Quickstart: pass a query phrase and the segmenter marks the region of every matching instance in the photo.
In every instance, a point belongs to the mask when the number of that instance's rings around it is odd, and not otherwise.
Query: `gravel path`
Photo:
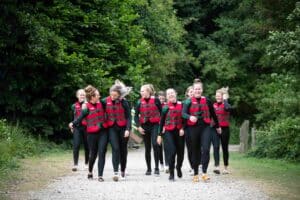
[[[209,173],[212,180],[208,183],[201,182],[197,183],[192,183],[192,177],[188,173],[188,164],[185,158],[183,169],[183,179],[176,178],[174,182],[168,182],[168,174],[161,172],[160,177],[148,176],[144,175],[146,167],[144,159],[144,149],[130,151],[128,158],[128,175],[126,179],[118,182],[113,182],[112,177],[112,172],[111,155],[107,156],[106,164],[104,174],[105,182],[98,182],[97,179],[89,180],[86,178],[87,170],[81,170],[72,174],[71,176],[61,177],[55,180],[46,188],[40,191],[31,191],[26,195],[29,199],[34,200],[51,199],[55,200],[60,199],[77,200],[86,199],[91,200],[95,199],[100,200],[107,200],[114,199],[118,200],[149,199],[158,199],[163,200],[168,199],[179,200],[184,199],[195,200],[208,199],[237,200],[241,199],[245,200],[252,199],[269,199],[266,195],[257,188],[244,181],[231,178],[230,175],[214,175],[211,171],[213,167],[209,166]],[[96,168],[93,175],[97,175]]]

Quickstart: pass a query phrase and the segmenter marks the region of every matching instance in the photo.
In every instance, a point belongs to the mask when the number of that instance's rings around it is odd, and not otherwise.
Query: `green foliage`
[[[295,117],[300,115],[300,105],[299,101],[300,95],[300,88],[299,77],[292,74],[280,74],[274,73],[270,75],[266,75],[263,79],[259,81],[256,87],[255,92],[257,97],[256,102],[257,108],[259,112],[256,116],[257,121],[255,122],[259,125],[278,119],[283,119],[287,117]]]
[[[18,120],[35,133],[40,133],[44,135],[59,135],[67,130],[66,124],[70,121],[70,106],[75,100],[74,93],[78,88],[82,88],[89,84],[96,86],[101,91],[102,96],[107,95],[109,87],[115,79],[119,78],[129,85],[135,86],[143,81],[140,77],[147,69],[146,57],[150,48],[148,41],[143,37],[143,29],[134,23],[138,16],[132,7],[139,5],[138,1],[129,0],[123,1],[63,1],[16,2],[9,4],[0,3],[2,15],[0,21],[2,35],[7,37],[1,37],[0,41],[1,65],[1,97],[0,101],[1,115],[11,120]]]
[[[240,135],[240,125],[235,119],[231,119],[230,122],[230,144],[239,144],[240,142],[239,133]]]
[[[189,57],[186,52],[183,40],[183,36],[185,33],[182,22],[177,19],[173,6],[173,0],[155,0],[151,1],[147,1],[145,4],[135,7],[140,16],[136,22],[144,28],[144,35],[148,40],[151,45],[147,60],[150,66],[147,71],[145,81],[153,84],[157,88],[165,90],[168,87],[173,87],[176,85],[170,85],[171,78],[166,78],[169,76],[171,77],[177,74],[178,70],[183,68],[181,66]]]
[[[300,128],[300,117],[298,116],[296,117],[289,117],[272,121],[265,125],[265,128],[258,132],[257,137],[258,142],[259,140],[257,147],[249,154],[261,157],[268,157],[277,159],[282,158],[290,160],[300,162],[300,134],[299,136]]]
[[[44,142],[41,138],[37,139],[31,136],[27,130],[16,125],[9,125],[3,118],[0,122],[0,150],[1,154],[0,159],[0,174],[5,173],[5,171],[9,169],[13,169],[18,167],[18,159],[27,157],[29,156],[38,155],[44,152],[46,152],[55,147],[55,145],[49,142]]]

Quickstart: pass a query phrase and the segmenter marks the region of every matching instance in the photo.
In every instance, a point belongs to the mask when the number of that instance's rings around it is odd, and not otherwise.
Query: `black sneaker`
[[[91,180],[92,178],[93,180],[93,174],[90,174],[90,172],[87,176],[87,178]]]
[[[155,168],[154,173],[156,176],[159,176],[160,173],[158,168]]]
[[[177,174],[178,178],[182,178],[182,173],[181,168],[177,168]]]
[[[220,170],[218,169],[216,169],[212,171],[216,174],[220,174]]]
[[[174,176],[174,174],[170,174],[169,177],[169,181],[173,181],[171,182],[175,181]]]
[[[103,177],[99,176],[98,179],[99,182],[104,182],[104,181]]]
[[[146,175],[151,175],[151,170],[147,170],[145,174]]]

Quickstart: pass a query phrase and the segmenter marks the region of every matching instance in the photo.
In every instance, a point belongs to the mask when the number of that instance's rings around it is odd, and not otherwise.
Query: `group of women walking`
[[[231,108],[228,102],[228,89],[220,89],[216,91],[216,102],[214,103],[209,99],[202,95],[203,89],[203,85],[199,79],[195,79],[193,85],[188,88],[186,94],[186,99],[182,102],[177,99],[177,92],[172,88],[167,89],[165,93],[160,91],[157,97],[152,84],[146,84],[141,87],[140,92],[141,97],[134,106],[135,111],[134,120],[137,130],[143,138],[145,146],[146,175],[154,174],[159,177],[160,171],[159,167],[167,166],[170,181],[175,181],[175,168],[179,179],[183,176],[182,171],[182,166],[184,158],[185,143],[188,151],[187,153],[190,166],[193,171],[193,182],[199,182],[199,167],[201,166],[202,173],[201,177],[204,182],[210,179],[207,172],[210,156],[210,147],[212,142],[214,149],[215,167],[214,172],[220,175],[219,160],[219,147],[221,141],[223,153],[224,167],[223,173],[228,173],[228,155],[229,131],[229,115]],[[125,97],[132,90],[119,81],[116,81],[109,91],[110,95],[100,100],[100,95],[98,90],[94,87],[89,85],[84,90],[80,89],[76,93],[78,100],[72,107],[74,114],[74,120],[68,125],[73,133],[74,143],[73,150],[74,164],[73,171],[77,171],[78,161],[78,153],[81,138],[84,142],[85,150],[85,163],[88,164],[88,178],[93,179],[93,167],[98,154],[98,181],[104,181],[103,174],[107,145],[109,142],[112,148],[113,180],[118,181],[120,176],[125,179],[125,173],[127,161],[129,135],[131,131],[131,111],[129,103]],[[154,158],[154,171],[152,171],[151,154],[152,147]],[[165,161],[163,158],[163,150],[165,153]]]

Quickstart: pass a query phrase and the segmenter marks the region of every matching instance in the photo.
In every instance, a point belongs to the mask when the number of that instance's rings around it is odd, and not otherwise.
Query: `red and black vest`
[[[74,119],[77,119],[80,115],[82,111],[81,105],[80,102],[76,102],[74,105]],[[87,124],[86,120],[84,118],[81,123],[83,126],[86,126]]]
[[[229,121],[230,113],[226,111],[225,110],[224,103],[219,103],[221,104],[215,103],[214,102],[213,106],[219,122],[219,125],[222,127],[228,127],[229,125]]]
[[[116,122],[118,126],[122,127],[126,126],[127,121],[125,117],[125,110],[122,105],[121,101],[115,101],[115,103],[113,103],[113,102],[110,96],[106,98],[106,106],[107,122],[107,126],[109,127],[113,126],[115,122]]]
[[[174,104],[170,102],[168,104],[168,110],[165,121],[164,128],[169,131],[173,130],[177,128],[177,129],[181,129],[183,125],[182,124],[182,103],[178,101],[175,107]]]
[[[87,126],[87,133],[96,133],[99,131],[100,131],[99,123],[102,123],[104,127],[105,117],[105,113],[103,109],[102,104],[99,102],[94,105],[88,102],[86,105],[87,105],[87,109],[89,110],[89,114],[86,116]]]
[[[155,97],[153,96],[151,96],[148,102],[143,98],[140,99],[140,107],[139,112],[140,110],[139,122],[142,124],[148,122],[146,121],[150,121],[152,123],[159,123],[160,119],[160,114],[159,109],[158,109],[156,104],[155,103]]]
[[[192,97],[191,100],[191,104],[189,110],[189,114],[197,117],[202,116],[203,121],[207,124],[210,124],[211,122],[209,109],[207,104],[206,97],[201,97],[200,102],[194,97]],[[187,122],[188,125],[194,125],[198,122],[195,123],[193,122],[188,119]]]

